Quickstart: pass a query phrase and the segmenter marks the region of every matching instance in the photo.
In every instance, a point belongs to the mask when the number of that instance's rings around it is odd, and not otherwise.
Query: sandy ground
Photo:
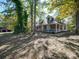
[[[50,34],[39,34],[39,37],[37,34],[33,37],[32,38],[28,36],[30,35],[21,35],[23,34],[19,35],[8,34],[4,34],[2,35],[1,33],[0,38],[0,59],[79,59],[79,35],[68,35],[58,36]],[[62,34],[58,34],[56,35],[60,35]]]

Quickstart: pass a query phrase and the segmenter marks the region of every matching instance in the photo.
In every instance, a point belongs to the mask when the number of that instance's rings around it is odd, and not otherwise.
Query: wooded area
[[[26,1],[27,0],[21,1],[17,0],[16,2],[16,0],[8,1],[6,0],[6,2],[0,2],[1,5],[5,7],[4,11],[1,11],[0,15],[2,16],[0,16],[3,21],[0,23],[1,25],[0,26],[4,27],[10,30],[14,31],[14,33],[18,33],[29,32],[33,31],[34,32],[35,31],[36,21],[37,17],[39,17],[39,23],[41,23],[41,21],[44,22],[44,18],[43,20],[44,17],[40,17],[45,15],[44,14],[47,12],[38,10],[41,9],[47,8],[45,9],[47,9],[49,14],[53,11],[51,10],[57,9],[55,8],[59,9],[57,13],[56,11],[57,14],[59,12],[58,16],[55,17],[56,21],[60,22],[64,20],[62,19],[64,19],[71,16],[72,18],[72,22],[70,19],[70,23],[68,25],[68,30],[72,31],[75,27],[76,28],[75,31],[78,31],[77,28],[79,27],[77,22],[78,22],[77,18],[78,20],[78,11],[79,13],[78,9],[79,7],[78,6],[79,2],[76,0],[66,0],[68,1],[64,0],[59,0],[61,1],[57,0],[52,0],[45,2],[41,3],[39,0],[37,1],[33,0],[35,1],[30,0]],[[75,32],[77,33],[79,32]]]

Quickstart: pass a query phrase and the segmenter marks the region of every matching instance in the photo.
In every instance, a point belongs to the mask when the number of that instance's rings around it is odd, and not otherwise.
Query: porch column
[[[67,23],[66,25],[66,32],[67,30]]]
[[[59,33],[61,29],[60,28],[61,24],[59,24]]]
[[[56,25],[56,29],[55,29],[57,33],[57,23]]]
[[[43,31],[43,25],[41,25],[41,31]]]

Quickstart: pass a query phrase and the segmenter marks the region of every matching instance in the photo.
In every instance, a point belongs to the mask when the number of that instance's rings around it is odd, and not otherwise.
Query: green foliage
[[[4,24],[0,23],[0,27],[4,26],[2,25]]]
[[[23,20],[24,32],[27,32],[28,30],[27,21],[28,23],[28,15],[26,11],[24,11],[24,16],[23,17],[24,19]]]
[[[75,13],[76,7],[76,5],[75,0],[51,0],[50,9],[52,9],[52,10],[57,7],[60,8],[59,12],[60,10],[60,15],[56,18],[61,19],[62,19],[71,15],[74,13]]]
[[[65,18],[69,16],[74,15],[73,17],[73,21],[72,19],[71,21],[68,25],[68,29],[71,30],[75,27],[76,21],[75,16],[76,8],[77,10],[75,0],[49,0],[51,1],[50,6],[50,8],[48,9],[52,10],[56,8],[59,8],[59,14],[56,18],[58,22],[59,20],[59,22]]]
[[[27,20],[28,16],[26,12],[28,11],[23,11],[23,6],[21,1],[19,0],[11,0],[15,3],[17,15],[17,23],[14,30],[14,33],[23,33],[27,31],[26,29],[27,25]]]

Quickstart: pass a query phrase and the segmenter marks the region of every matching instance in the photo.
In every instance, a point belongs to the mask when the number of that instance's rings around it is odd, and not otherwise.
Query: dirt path
[[[36,34],[36,36],[32,38],[28,38],[29,35],[14,35],[10,34],[6,35],[8,34],[0,36],[0,59],[79,59],[79,35],[69,35],[61,37],[57,37],[53,35],[44,34],[40,35],[39,36],[38,38]]]

